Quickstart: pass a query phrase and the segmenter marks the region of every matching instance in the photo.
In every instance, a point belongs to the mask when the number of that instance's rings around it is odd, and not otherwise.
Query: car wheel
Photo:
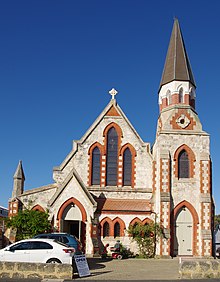
[[[120,253],[117,257],[117,259],[121,260],[123,258],[121,254]]]
[[[60,260],[55,258],[52,258],[48,260],[47,263],[53,263],[54,264],[61,263],[61,261]]]

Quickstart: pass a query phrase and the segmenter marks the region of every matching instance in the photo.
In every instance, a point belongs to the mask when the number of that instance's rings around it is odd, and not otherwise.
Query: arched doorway
[[[182,256],[193,255],[193,217],[191,213],[187,207],[186,206],[182,206],[177,213],[175,221],[174,244],[174,255]]]
[[[72,203],[65,208],[61,218],[61,224],[60,228],[62,232],[65,232],[74,235],[78,238],[82,237],[81,236],[81,235],[82,215],[80,210],[79,207]]]
[[[60,232],[66,232],[76,236],[79,238],[83,246],[83,248],[85,248],[86,232],[86,225],[87,217],[85,209],[81,203],[76,199],[74,198],[70,198],[65,202],[63,203],[58,212],[57,218],[58,220],[58,228]]]

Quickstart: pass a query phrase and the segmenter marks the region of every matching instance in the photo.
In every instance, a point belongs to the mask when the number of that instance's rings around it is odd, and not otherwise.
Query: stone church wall
[[[79,141],[75,142],[73,151],[69,155],[66,159],[70,158],[64,168],[54,170],[54,179],[60,183],[65,179],[70,172],[73,167],[77,168],[77,171],[81,178],[84,183],[88,183],[88,172],[89,156],[88,154],[90,146],[97,142],[104,146],[104,140],[103,133],[105,128],[112,122],[117,123],[122,130],[123,136],[121,140],[121,146],[129,142],[136,150],[135,167],[135,187],[142,188],[152,188],[152,178],[151,180],[152,167],[151,163],[153,158],[149,152],[150,151],[149,144],[144,143],[134,132],[128,125],[124,119],[120,117],[116,119],[107,117],[101,120],[97,127],[95,127],[93,133],[88,136],[84,141],[84,137]]]

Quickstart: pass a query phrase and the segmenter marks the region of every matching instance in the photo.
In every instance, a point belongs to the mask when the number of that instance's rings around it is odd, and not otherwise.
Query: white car
[[[57,263],[72,264],[72,259],[75,252],[75,249],[68,246],[62,243],[56,241],[52,239],[25,239],[27,240],[22,240],[12,244],[0,250],[0,261],[19,262],[47,263]]]

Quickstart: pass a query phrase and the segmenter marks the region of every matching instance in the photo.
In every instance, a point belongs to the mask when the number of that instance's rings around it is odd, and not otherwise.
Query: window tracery
[[[91,145],[88,151],[89,156],[88,171],[88,186],[99,185],[100,187],[111,186],[120,187],[127,186],[135,187],[135,164],[136,150],[131,144],[127,143],[121,146],[123,136],[121,128],[115,123],[111,123],[104,129],[103,134],[104,139],[103,141],[103,145],[97,142]]]

